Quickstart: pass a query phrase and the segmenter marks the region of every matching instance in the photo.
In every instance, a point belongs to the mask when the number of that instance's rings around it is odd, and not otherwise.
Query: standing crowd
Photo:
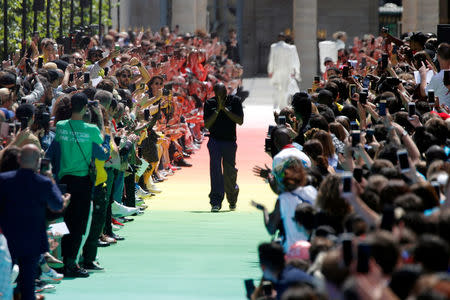
[[[12,299],[15,285],[15,295],[21,295],[21,299],[42,299],[43,295],[34,293],[55,289],[55,285],[64,277],[89,277],[90,272],[104,270],[97,258],[102,259],[98,247],[106,247],[125,239],[116,233],[125,223],[131,221],[148,207],[144,201],[162,192],[157,184],[167,179],[182,167],[190,167],[189,158],[199,147],[204,137],[203,109],[205,101],[214,95],[213,86],[221,84],[228,94],[247,96],[241,85],[242,68],[239,64],[239,51],[234,30],[230,30],[230,39],[224,44],[216,35],[198,31],[194,35],[171,32],[167,26],[158,32],[116,32],[112,30],[102,37],[82,31],[57,41],[33,35],[31,41],[2,63],[0,74],[0,134],[2,141],[0,158],[0,299]]]
[[[258,248],[259,261],[263,276],[256,286],[251,279],[245,281],[248,299],[385,299],[450,299],[449,261],[450,257],[450,108],[450,44],[438,41],[435,34],[417,32],[395,37],[383,30],[381,36],[366,35],[363,39],[356,37],[351,47],[346,47],[347,37],[342,31],[337,36],[338,59],[325,58],[325,73],[315,78],[312,88],[293,95],[290,104],[274,114],[277,126],[270,126],[265,151],[273,157],[272,168],[255,166],[255,175],[264,178],[278,196],[274,209],[270,210],[260,203],[253,202],[254,207],[262,211],[265,228],[273,237],[272,241],[260,244]]]

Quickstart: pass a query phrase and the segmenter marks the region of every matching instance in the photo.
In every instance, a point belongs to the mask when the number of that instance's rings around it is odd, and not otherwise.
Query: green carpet
[[[268,239],[260,212],[224,212],[216,214],[192,211],[150,211],[131,222],[119,233],[127,239],[116,245],[99,249],[100,264],[106,268],[105,272],[92,274],[88,279],[65,279],[58,285],[55,293],[46,295],[46,299],[83,300],[94,299],[245,299],[245,291],[243,280],[247,278],[258,279],[261,274],[257,260],[257,244]]]

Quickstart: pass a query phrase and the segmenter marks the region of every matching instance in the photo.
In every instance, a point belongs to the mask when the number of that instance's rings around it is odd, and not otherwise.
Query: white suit
[[[270,82],[274,87],[274,93],[273,97],[275,109],[281,109],[288,106],[288,89],[291,83],[298,92],[298,87],[295,82],[294,78],[301,82],[300,71],[300,63],[296,47],[295,45],[290,45],[280,40],[279,42],[272,44],[270,50],[268,68],[268,73],[272,75]]]

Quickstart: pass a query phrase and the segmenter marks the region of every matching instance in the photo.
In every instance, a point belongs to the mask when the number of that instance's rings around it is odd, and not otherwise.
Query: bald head
[[[35,145],[31,144],[26,144],[28,145],[23,146],[20,152],[19,157],[19,163],[21,168],[37,170],[39,166],[40,150]]]
[[[274,144],[278,150],[279,151],[281,151],[283,147],[291,143],[293,141],[292,140],[289,134],[289,130],[286,127],[282,126],[284,127],[278,127],[273,131],[272,136],[272,137]]]
[[[225,98],[227,94],[227,90],[225,85],[223,83],[219,82],[220,83],[215,84],[214,88],[214,92],[216,96],[216,97],[221,98]]]

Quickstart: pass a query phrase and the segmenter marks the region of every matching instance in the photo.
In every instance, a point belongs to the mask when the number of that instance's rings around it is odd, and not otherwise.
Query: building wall
[[[243,4],[242,34],[240,47],[242,48],[242,61],[244,68],[245,76],[253,76],[257,74],[267,74],[267,65],[269,52],[271,44],[277,41],[277,37],[278,33],[287,29],[292,29],[292,16],[293,0],[279,0],[275,1],[267,0],[245,0]]]
[[[437,27],[436,27],[439,22],[440,12],[440,0],[408,0],[403,2],[402,29],[403,32],[421,31],[424,32],[436,32]]]
[[[178,24],[181,32],[190,32],[192,33],[199,29],[207,31],[207,0],[172,0],[172,29]]]
[[[345,31],[349,37],[348,42],[352,42],[353,37],[369,33],[376,34],[378,33],[378,1],[370,0],[351,0],[339,1],[339,5],[336,5],[336,0],[317,0],[317,21],[318,25],[317,30],[326,30],[326,39],[332,39],[333,32],[340,31]],[[403,2],[408,2],[408,0]]]
[[[294,0],[293,11],[295,41],[301,65],[300,71],[302,80],[300,87],[303,91],[312,86],[313,78],[317,73],[317,63],[318,59],[317,40],[317,1],[301,0]]]

